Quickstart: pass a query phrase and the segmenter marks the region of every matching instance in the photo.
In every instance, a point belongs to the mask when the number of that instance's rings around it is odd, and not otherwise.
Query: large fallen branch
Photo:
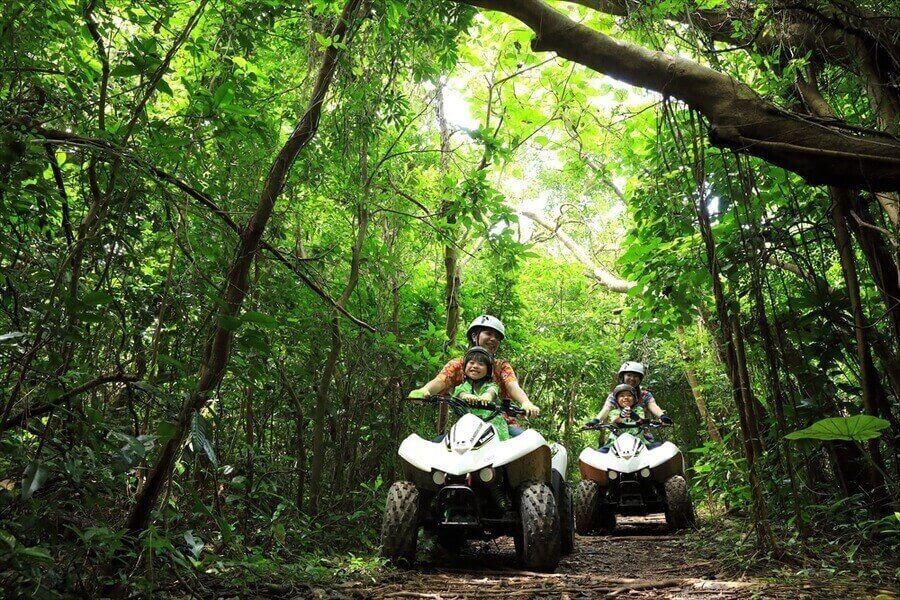
[[[625,293],[637,284],[622,279],[595,264],[585,249],[578,244],[564,232],[544,217],[532,211],[519,211],[523,216],[527,217],[544,228],[562,242],[572,253],[578,261],[587,268],[590,276],[613,292]]]
[[[713,144],[751,155],[799,174],[812,184],[821,184],[877,191],[900,190],[900,142],[893,136],[864,135],[840,124],[822,122],[780,109],[762,98],[746,85],[726,75],[685,58],[652,51],[640,46],[612,38],[573,21],[540,0],[453,0],[474,6],[504,12],[520,20],[536,33],[531,47],[536,51],[553,51],[561,56],[626,83],[676,98],[704,115],[709,122],[709,135]]]
[[[861,68],[860,44],[873,50],[873,56],[881,58],[887,72],[900,66],[900,20],[888,16],[865,12],[860,7],[857,14],[850,10],[828,7],[823,10],[814,10],[797,3],[771,5],[760,15],[760,4],[744,0],[729,0],[714,8],[702,8],[685,6],[684,10],[669,10],[664,14],[666,19],[696,28],[714,40],[743,48],[756,47],[767,52],[780,48],[787,49],[792,56],[802,56],[812,52],[826,61],[858,73]],[[564,0],[615,16],[640,15],[642,11],[657,10],[663,6],[663,2],[636,0]]]

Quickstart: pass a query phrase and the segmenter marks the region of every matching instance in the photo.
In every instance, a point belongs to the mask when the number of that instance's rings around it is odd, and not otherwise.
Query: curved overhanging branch
[[[900,190],[900,141],[890,136],[859,135],[834,125],[826,125],[781,109],[757,95],[752,89],[731,77],[685,58],[652,51],[640,46],[612,38],[573,21],[540,0],[453,0],[490,10],[502,11],[520,20],[536,33],[531,47],[536,51],[554,51],[560,56],[626,83],[678,99],[705,116],[710,125],[709,134],[713,144],[757,157],[798,174],[810,183],[879,191]]]
[[[590,276],[611,291],[621,293],[626,293],[637,284],[624,280],[596,265],[585,250],[570,237],[543,216],[531,211],[522,210],[518,213],[540,225],[556,237],[568,248],[578,261],[587,268]]]

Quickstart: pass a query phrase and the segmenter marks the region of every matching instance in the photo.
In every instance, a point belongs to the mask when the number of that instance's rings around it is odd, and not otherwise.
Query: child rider
[[[464,358],[464,381],[454,389],[453,395],[473,406],[495,403],[499,396],[499,386],[492,380],[493,372],[493,358],[490,352],[481,346],[474,346],[468,350]],[[518,435],[522,432],[521,428],[508,425],[503,415],[499,413],[489,422],[496,427],[501,441]],[[471,413],[482,418],[491,415],[491,410],[474,408]]]

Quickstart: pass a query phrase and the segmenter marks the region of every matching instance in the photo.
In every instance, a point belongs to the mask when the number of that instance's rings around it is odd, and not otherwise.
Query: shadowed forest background
[[[597,440],[577,430],[598,411],[624,359],[647,363],[647,386],[677,424],[670,436],[688,456],[690,486],[705,523],[695,537],[737,571],[764,565],[774,573],[897,582],[900,545],[900,356],[900,17],[892,0],[698,1],[384,0],[202,0],[138,3],[115,0],[6,0],[0,15],[0,580],[10,596],[91,596],[208,585],[238,590],[262,580],[326,581],[378,573],[378,528],[386,487],[399,475],[396,448],[409,433],[434,434],[437,412],[404,400],[465,347],[465,324],[485,311],[500,316],[509,332],[498,355],[512,362],[523,388],[543,412],[526,424],[568,447],[573,477],[579,450]]]

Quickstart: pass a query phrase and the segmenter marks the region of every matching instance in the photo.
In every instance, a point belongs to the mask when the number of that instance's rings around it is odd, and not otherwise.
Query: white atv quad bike
[[[585,535],[600,531],[610,532],[615,529],[617,515],[632,516],[664,512],[667,523],[672,530],[681,530],[695,525],[695,515],[685,477],[683,456],[676,445],[668,441],[650,449],[642,439],[620,429],[639,427],[642,433],[664,426],[658,421],[641,421],[585,427],[581,430],[607,430],[618,436],[605,453],[593,448],[585,448],[578,457],[582,480],[575,494],[576,529],[579,534]]]
[[[549,444],[536,430],[526,430],[518,436],[502,441],[490,420],[502,412],[521,415],[522,409],[492,405],[474,407],[494,411],[483,419],[470,412],[471,407],[460,399],[445,395],[433,395],[424,402],[449,404],[458,418],[447,436],[439,441],[430,441],[413,434],[403,441],[399,450],[405,480],[395,482],[388,492],[382,528],[382,554],[396,564],[414,563],[419,526],[435,534],[439,545],[455,553],[470,539],[491,539],[504,535],[513,535],[517,557],[525,568],[531,570],[554,570],[562,554],[571,552],[574,545],[574,521],[572,496],[565,480],[568,452],[558,444]]]

